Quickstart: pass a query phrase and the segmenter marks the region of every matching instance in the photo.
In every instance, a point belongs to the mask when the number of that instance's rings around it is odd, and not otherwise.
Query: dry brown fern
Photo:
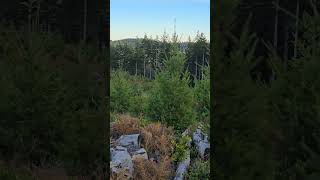
[[[111,135],[113,138],[117,138],[121,136],[121,135],[128,134],[133,134],[140,133],[140,131],[139,120],[128,115],[119,115],[116,122],[114,122],[111,128]]]
[[[171,160],[169,157],[165,157],[164,159],[163,157],[159,163],[153,162],[155,161],[147,160],[142,158],[138,158],[133,162],[134,164],[134,175],[133,175],[135,180],[167,180],[172,175],[171,166]]]
[[[150,124],[143,128],[141,133],[142,137],[142,145],[146,150],[149,153],[153,153],[157,151],[159,151],[160,155],[163,156],[168,156],[171,154],[172,150],[172,143],[171,143],[173,139],[173,129],[165,126],[158,122],[159,123],[154,123]]]

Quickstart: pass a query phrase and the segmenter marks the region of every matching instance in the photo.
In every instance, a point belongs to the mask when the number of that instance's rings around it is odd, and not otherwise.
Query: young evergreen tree
[[[184,70],[185,56],[181,53],[176,51],[169,59],[165,60],[164,65],[164,69],[156,74],[156,75],[150,97],[149,97],[147,113],[152,119],[161,121],[168,124],[170,126],[172,126],[179,131],[182,131],[188,127],[193,122],[195,117],[194,106],[194,98],[192,89],[189,86],[189,73]]]

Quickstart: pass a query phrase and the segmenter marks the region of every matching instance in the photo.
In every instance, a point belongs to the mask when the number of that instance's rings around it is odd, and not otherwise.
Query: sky
[[[197,31],[204,33],[208,40],[210,39],[210,0],[110,0],[110,30],[111,40],[116,40],[128,38],[143,38],[145,34],[155,39],[157,34],[160,38],[164,33],[165,30],[167,34],[172,35],[174,31],[174,20],[176,20],[176,32],[180,38],[181,41],[187,41],[189,36],[193,39],[196,35]]]

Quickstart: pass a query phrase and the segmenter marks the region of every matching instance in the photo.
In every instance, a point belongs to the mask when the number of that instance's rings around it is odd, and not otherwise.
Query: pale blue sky
[[[111,23],[110,26],[111,40],[117,40],[127,38],[135,38],[137,37],[142,38],[146,32],[148,36],[152,35],[153,39],[158,35],[160,39],[166,29],[167,34],[173,35],[174,29],[174,19],[176,19],[176,31],[178,35],[182,37],[181,40],[186,41],[189,35],[193,39],[198,31],[204,33],[209,41],[210,37],[210,0],[110,0],[110,19]]]

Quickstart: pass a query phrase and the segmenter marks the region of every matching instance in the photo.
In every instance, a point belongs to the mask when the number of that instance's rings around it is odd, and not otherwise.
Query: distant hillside
[[[118,40],[112,41],[110,41],[111,45],[111,46],[115,46],[119,44],[128,44],[128,45],[133,47],[135,46],[137,42],[141,42],[143,40],[140,38],[129,38],[125,39]]]
[[[112,41],[110,41],[111,45],[110,43],[111,46],[115,46],[119,44],[127,44],[128,46],[135,47],[135,46],[137,43],[142,41],[142,38],[129,38],[125,39],[118,40]],[[181,48],[184,50],[187,48],[188,42],[183,42],[179,43]]]

